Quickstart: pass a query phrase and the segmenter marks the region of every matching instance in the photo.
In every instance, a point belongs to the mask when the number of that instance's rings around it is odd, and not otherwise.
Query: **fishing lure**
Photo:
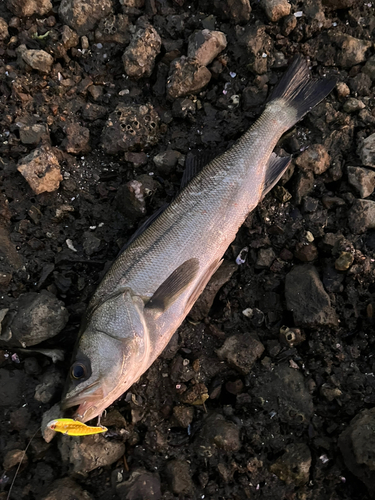
[[[61,418],[59,419],[55,419],[51,421],[47,424],[47,427],[52,430],[71,436],[83,436],[96,434],[105,432],[109,429],[103,426],[89,426],[79,421],[68,418]]]

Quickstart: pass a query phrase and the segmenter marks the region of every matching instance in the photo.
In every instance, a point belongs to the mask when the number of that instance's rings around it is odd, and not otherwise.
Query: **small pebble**
[[[340,271],[344,271],[348,270],[353,263],[354,259],[354,257],[351,253],[347,252],[344,252],[340,254],[340,256],[336,259],[335,264],[335,266],[336,270]]]

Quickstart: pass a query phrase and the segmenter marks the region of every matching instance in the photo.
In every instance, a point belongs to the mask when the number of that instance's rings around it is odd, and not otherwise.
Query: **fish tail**
[[[277,102],[285,107],[288,117],[288,129],[296,123],[315,106],[323,100],[332,90],[336,84],[335,78],[322,78],[315,80],[311,80],[311,75],[306,60],[298,55],[293,60],[290,66],[275,88],[266,107],[271,107],[273,103]]]

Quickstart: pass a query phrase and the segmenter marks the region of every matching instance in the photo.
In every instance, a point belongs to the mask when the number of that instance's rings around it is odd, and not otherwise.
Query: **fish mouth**
[[[61,402],[60,406],[63,411],[76,407],[76,408],[72,416],[75,420],[78,420],[84,423],[94,418],[102,413],[102,409],[104,398],[103,388],[99,386],[99,382],[95,382],[77,394],[71,396],[67,395]]]

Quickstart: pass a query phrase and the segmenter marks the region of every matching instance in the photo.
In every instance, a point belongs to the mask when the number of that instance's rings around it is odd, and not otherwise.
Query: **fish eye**
[[[86,376],[87,371],[85,366],[81,363],[75,363],[71,368],[71,376],[73,379],[78,380]]]

